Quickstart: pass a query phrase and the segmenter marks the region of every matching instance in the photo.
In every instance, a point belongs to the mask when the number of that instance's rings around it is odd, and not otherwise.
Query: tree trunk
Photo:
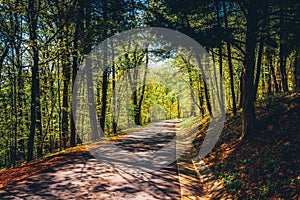
[[[108,79],[108,66],[107,58],[108,60],[107,51],[104,51],[104,61],[102,81],[102,90],[101,105],[101,109],[100,126],[101,130],[100,131],[100,137],[104,137],[105,129],[106,113],[107,101],[107,97]],[[106,21],[108,20],[107,15],[107,0],[103,0],[103,20]],[[105,29],[104,32],[103,39],[106,39],[108,30]],[[105,45],[108,47],[108,44]]]
[[[12,69],[11,71],[12,73],[10,77],[11,82],[10,85],[12,85],[11,90],[11,113],[14,117],[13,116],[14,120],[12,125],[13,137],[13,141],[11,145],[10,146],[10,152],[11,162],[14,167],[16,164],[16,157],[17,147],[18,129],[18,124],[19,118],[18,120],[17,101],[17,81],[15,73],[16,72],[16,68],[14,63],[12,63]],[[15,60],[14,45],[12,47],[12,60]]]
[[[222,113],[223,114],[225,114],[224,106],[224,99],[223,82],[223,58],[222,51],[223,45],[221,40],[218,47],[219,59],[219,76],[220,74],[219,81],[219,85],[220,86],[216,87],[216,91],[219,103]],[[219,12],[220,12],[219,2],[216,3],[217,9],[217,20],[218,28],[222,29],[222,26]],[[218,80],[216,80],[216,85],[218,85]],[[214,66],[214,71],[216,70],[216,66]],[[216,75],[215,76],[216,78]]]
[[[92,75],[91,65],[92,65],[90,57],[86,57],[85,64],[86,68],[87,80],[87,91],[88,97],[89,113],[89,117],[91,132],[91,137],[92,141],[96,141],[99,140],[100,137],[99,132],[97,125],[96,112],[95,103],[95,99]]]
[[[243,81],[243,95],[242,106],[243,110],[242,115],[242,129],[243,135],[247,137],[253,135],[254,133],[256,122],[254,103],[255,98],[254,93],[255,92],[253,83],[254,81],[254,73],[255,57],[256,35],[258,19],[258,15],[257,10],[258,6],[256,0],[249,0],[247,21],[246,44],[246,52],[245,56],[242,81]]]
[[[76,100],[76,95],[72,94],[74,95],[72,97],[75,99],[72,99],[72,103],[70,121],[71,119],[70,123],[71,127],[70,140],[70,145],[71,147],[75,147],[76,145],[76,129],[74,116],[76,116],[76,111],[74,111],[72,110],[76,108],[72,107],[77,104],[73,102],[77,101]],[[72,78],[72,82],[74,85],[74,80],[76,80]],[[72,88],[72,92],[74,88],[74,87],[73,85]]]
[[[180,116],[180,102],[178,97],[176,98],[177,100],[177,117],[179,120]]]
[[[117,112],[117,108],[116,89],[116,74],[115,63],[113,62],[112,65],[112,123],[113,133],[116,134],[117,132],[117,116],[118,118]],[[113,42],[111,42],[112,56],[112,62],[115,58],[114,57],[114,46]]]
[[[140,121],[140,114],[139,114],[140,112],[138,107],[137,92],[137,84],[138,70],[136,66],[134,68],[134,75],[133,73],[134,78],[132,79],[135,79],[129,82],[132,82],[133,87],[132,96],[134,108],[134,121],[136,125],[140,125],[141,124]]]
[[[57,88],[58,104],[58,119],[59,135],[59,149],[61,152],[62,148],[62,130],[61,132],[62,128],[61,123],[62,122],[61,118],[62,114],[61,116],[62,111],[61,100],[61,84],[60,77],[61,79],[60,74],[61,74],[60,71],[60,59],[58,59],[57,64],[57,83],[58,87]]]
[[[205,81],[204,82],[204,89],[206,102],[207,108],[211,117],[213,117],[212,108],[211,107],[209,95],[207,85]]]
[[[76,145],[76,132],[75,121],[74,117],[76,116],[76,110],[77,100],[76,93],[73,92],[74,91],[75,83],[76,78],[78,69],[78,49],[79,33],[81,26],[83,16],[82,11],[82,9],[84,8],[80,7],[78,13],[78,18],[76,22],[74,35],[73,48],[74,48],[73,55],[72,72],[72,103],[71,108],[72,106],[71,113],[71,128],[70,141],[70,145],[71,147],[75,147]]]
[[[254,92],[255,99],[256,101],[258,88],[260,78],[261,70],[262,57],[263,53],[264,43],[262,39],[261,40],[259,44],[259,48],[257,62],[256,66],[257,70],[255,78],[255,94]]]
[[[145,91],[146,85],[147,72],[148,68],[149,59],[148,50],[145,51],[146,55],[145,70],[143,80],[143,82],[141,94],[138,105],[138,109],[139,113],[138,112],[139,118],[140,125],[142,123],[141,118],[141,111],[142,111],[141,109],[144,98]]]
[[[201,85],[201,77],[199,73],[199,97],[198,95],[199,101],[199,106],[200,112],[202,116],[203,117],[205,113],[203,106],[204,106],[204,101],[203,92],[204,94],[203,87]]]
[[[32,68],[31,87],[31,108],[30,110],[31,114],[30,135],[29,133],[28,145],[27,160],[28,162],[32,160],[33,160],[34,152],[33,153],[34,145],[34,138],[36,133],[36,129],[38,130],[37,135],[40,142],[40,140],[42,136],[41,115],[40,106],[40,90],[38,62],[39,61],[38,54],[39,54],[37,45],[37,20],[38,20],[37,16],[38,14],[35,8],[35,0],[29,0],[28,5],[28,19],[29,23],[30,41],[32,42],[33,62]],[[41,157],[41,151],[39,143],[37,146],[38,147],[37,151],[39,157]]]
[[[187,68],[188,72],[189,83],[191,96],[192,102],[193,102],[191,106],[191,116],[196,116],[195,107],[195,103],[196,103],[194,91],[193,87],[194,87],[192,78],[192,74],[190,73],[192,73],[190,67],[191,67],[189,61],[186,61]]]
[[[244,107],[242,106],[243,102],[243,80],[244,72],[242,71],[240,76],[239,91],[240,89],[239,102],[239,108],[240,108]]]
[[[299,53],[300,47],[297,47],[296,50],[295,54],[294,67],[294,72],[295,86],[296,90],[300,90],[300,70],[299,57]]]
[[[145,89],[146,83],[146,79],[148,64],[148,50],[145,51],[147,52],[141,52],[141,53],[138,58],[137,55],[137,51],[133,52],[134,56],[133,63],[134,63],[133,70],[133,76],[131,76],[129,69],[132,67],[128,67],[128,70],[127,75],[129,80],[129,84],[132,92],[132,98],[134,109],[134,121],[136,125],[141,125],[141,108],[144,96]],[[146,64],[145,71],[144,75],[142,88],[140,98],[138,101],[138,80],[139,74],[138,65],[141,64],[143,58],[145,53],[146,53]],[[127,53],[125,56],[126,61],[130,64],[130,60]]]
[[[67,140],[69,129],[69,92],[70,74],[70,67],[68,62],[67,61],[67,56],[65,55],[63,57],[62,63],[63,61],[63,95],[62,114],[62,130],[63,148],[66,149],[67,147]],[[63,52],[64,55],[66,52]]]
[[[211,107],[209,94],[207,84],[205,81],[208,81],[204,72],[204,70],[201,66],[200,69],[200,71],[202,75],[202,79],[204,84],[204,92],[205,96],[206,104],[207,109],[210,115],[210,117],[214,118],[213,117],[212,107]],[[201,59],[199,55],[197,55],[197,59],[200,65],[201,62]]]
[[[2,53],[0,57],[0,77],[1,79],[2,69],[3,63],[5,58],[7,55],[9,51],[9,45],[5,45],[7,46],[5,47],[3,52]]]
[[[284,7],[284,1],[280,1],[280,40],[280,50],[279,54],[280,58],[280,65],[281,79],[282,87],[284,92],[288,92],[288,86],[286,70],[286,62],[287,54],[286,50],[287,46],[286,41],[286,31],[284,28],[285,24]]]
[[[231,45],[228,39],[227,44],[228,62],[230,78],[230,85],[232,101],[233,111],[234,116],[237,113],[236,100],[234,88],[234,77],[232,61],[231,52]],[[225,3],[225,1],[223,1],[223,6],[224,14],[225,26],[226,30],[229,30],[228,20],[227,15],[227,11]]]
[[[273,59],[271,55],[270,54],[269,61],[270,71],[274,84],[276,94],[277,93],[279,93],[279,88],[276,77],[275,70],[273,64]]]
[[[105,127],[106,115],[107,101],[107,97],[108,79],[108,67],[106,66],[103,67],[105,68],[104,70],[102,78],[102,85],[101,108],[100,125],[101,130],[100,131],[100,137],[104,137]],[[105,59],[104,62],[106,62]],[[106,57],[107,59],[107,56]]]

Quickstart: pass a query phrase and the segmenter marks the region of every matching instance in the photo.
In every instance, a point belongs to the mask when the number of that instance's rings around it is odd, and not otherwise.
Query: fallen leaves
[[[28,163],[24,166],[8,169],[0,172],[0,188],[1,188],[7,185],[24,179],[32,175],[49,168],[63,163],[69,160],[71,156],[81,154],[87,152],[86,148],[83,146],[79,146],[77,147],[68,149],[63,151],[47,157],[42,160]]]
[[[240,122],[241,118],[239,115],[235,117],[227,116],[223,132],[218,143],[211,154],[206,157],[205,161],[212,169],[215,174],[224,181],[224,184],[229,192],[239,199],[297,199],[300,185],[300,177],[299,173],[300,159],[299,155],[300,149],[300,134],[299,112],[300,108],[300,93],[296,93],[291,95],[287,98],[283,96],[276,98],[271,102],[261,103],[262,107],[257,107],[257,118],[259,122],[260,131],[255,138],[239,140],[241,132]]]

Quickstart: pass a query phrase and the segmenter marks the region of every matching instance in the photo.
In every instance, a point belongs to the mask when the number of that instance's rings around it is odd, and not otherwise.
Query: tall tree
[[[31,83],[31,117],[30,132],[28,142],[27,162],[33,160],[34,146],[34,140],[37,128],[37,135],[40,140],[42,136],[41,116],[40,105],[40,97],[39,64],[39,55],[37,39],[37,32],[38,14],[38,10],[39,2],[35,0],[28,0],[28,15],[29,35],[31,43],[32,55],[33,62],[31,70],[32,70]],[[38,156],[41,156],[42,153],[38,143]]]
[[[101,129],[100,132],[100,136],[102,137],[104,136],[105,128],[106,115],[107,105],[107,99],[108,81],[108,72],[109,68],[107,60],[108,58],[107,51],[104,52],[103,66],[102,85],[102,93],[101,106],[100,125]],[[105,22],[108,20],[107,9],[108,5],[107,4],[107,0],[103,0],[103,22]],[[108,30],[106,26],[105,27],[103,33],[103,38],[104,40],[107,38],[107,34]],[[107,40],[105,45],[108,47],[108,43]]]
[[[282,87],[284,92],[288,92],[288,86],[286,69],[287,49],[287,31],[285,27],[286,19],[285,21],[286,15],[285,16],[286,9],[286,5],[285,1],[280,1],[280,20],[279,24],[280,28],[280,54],[279,52],[280,58],[280,63],[281,81]]]
[[[82,33],[83,17],[83,8],[82,1],[79,1],[77,9],[75,11],[75,16],[73,20],[75,21],[74,32],[73,44],[73,48],[74,48],[72,53],[73,55],[72,68],[72,95],[73,93],[72,100],[71,119],[71,125],[70,142],[70,146],[72,147],[76,146],[76,132],[75,121],[74,117],[76,116],[76,111],[77,99],[76,92],[74,92],[75,83],[78,69],[78,65],[79,59],[78,60],[79,54],[79,41],[80,33]]]
[[[224,20],[225,24],[225,28],[228,32],[229,35],[226,42],[227,44],[228,62],[229,71],[230,77],[230,85],[232,101],[233,110],[233,114],[235,114],[237,113],[236,100],[234,85],[234,74],[233,69],[232,58],[231,53],[232,55],[231,45],[230,41],[231,35],[229,32],[230,31],[229,29],[227,13],[227,9],[226,2],[223,0],[222,5],[223,3]]]
[[[255,130],[256,122],[254,103],[255,98],[254,93],[254,75],[255,57],[256,37],[256,33],[258,29],[258,11],[257,11],[260,7],[258,1],[254,0],[250,0],[246,3],[247,8],[247,12],[246,18],[247,22],[246,41],[246,51],[243,69],[243,73],[242,80],[243,81],[242,88],[243,93],[242,108],[243,109],[242,114],[242,127],[243,135],[248,136],[252,136]]]

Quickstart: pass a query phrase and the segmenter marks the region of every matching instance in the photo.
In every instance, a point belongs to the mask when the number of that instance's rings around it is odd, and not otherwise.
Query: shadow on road
[[[106,152],[100,148],[98,153],[102,153],[101,159],[97,158],[89,153],[85,153],[72,158],[67,162],[43,171],[30,177],[0,189],[0,199],[82,199],[175,199],[181,199],[180,186],[176,162],[167,165],[158,170],[154,170],[144,165],[142,171],[136,169],[136,166],[132,165],[131,158],[122,154],[125,152],[110,152],[108,148]],[[157,126],[146,129],[142,132],[129,135],[113,143],[127,152],[144,153],[158,150],[173,139],[175,133],[174,128],[174,123],[164,123]],[[175,144],[171,150],[171,154],[176,154]],[[120,154],[116,157],[111,157],[109,153]],[[160,154],[164,156],[169,154]]]

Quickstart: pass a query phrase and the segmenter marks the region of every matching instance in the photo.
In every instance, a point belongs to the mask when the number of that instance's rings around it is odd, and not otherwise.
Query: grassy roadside
[[[194,142],[190,143],[192,144],[184,145],[185,153],[177,159],[177,163],[178,167],[180,184],[181,188],[181,193],[182,199],[232,199],[231,195],[227,193],[221,180],[217,179],[208,167],[203,161],[196,161],[198,156],[200,145],[203,142],[205,134],[209,126],[210,118],[208,114],[204,118],[194,117],[187,118],[186,120],[181,123],[181,128],[184,129],[185,134],[183,134],[184,138]]]

